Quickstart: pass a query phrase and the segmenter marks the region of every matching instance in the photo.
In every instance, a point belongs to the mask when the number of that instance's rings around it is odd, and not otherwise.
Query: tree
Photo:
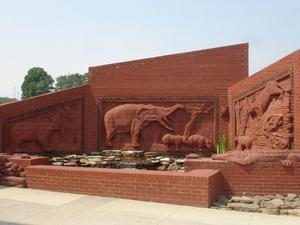
[[[42,68],[38,67],[35,67],[28,70],[26,77],[25,75],[24,81],[21,87],[22,91],[22,99],[24,99],[42,94],[47,93],[53,90],[53,85],[54,81],[52,77]]]
[[[82,74],[77,73],[75,74],[62,75],[56,78],[56,83],[55,88],[56,90],[60,90],[64,89],[78,86],[82,85],[86,83],[88,79],[88,73]]]
[[[14,98],[4,97],[0,97],[0,104],[3,104],[15,101],[16,101],[18,100]]]

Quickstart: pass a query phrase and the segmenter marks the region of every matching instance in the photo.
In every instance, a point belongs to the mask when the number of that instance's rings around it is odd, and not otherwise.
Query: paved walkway
[[[107,225],[272,225],[300,225],[300,217],[276,216],[259,214],[228,211],[200,208],[167,204],[153,203],[129,200],[99,197],[90,196],[75,194],[51,192],[38,190],[0,187],[0,224],[3,225],[66,225]]]

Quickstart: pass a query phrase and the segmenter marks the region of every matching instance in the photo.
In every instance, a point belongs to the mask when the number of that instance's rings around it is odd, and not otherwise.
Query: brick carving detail
[[[292,149],[293,145],[293,134],[294,124],[293,119],[294,111],[293,101],[294,85],[294,74],[292,69],[279,74],[261,82],[250,89],[232,98],[232,125],[233,129],[232,136],[233,150],[258,149]]]
[[[110,97],[98,98],[97,104],[98,150],[106,148],[129,149],[136,149],[140,147],[144,150],[153,151],[172,151],[180,149],[184,151],[188,151],[202,146],[208,148],[212,149],[210,142],[214,143],[219,130],[219,101],[218,97],[210,96],[146,96],[142,97]],[[123,115],[126,115],[126,121],[121,120]],[[143,135],[148,138],[143,139]]]
[[[1,145],[5,152],[44,152],[59,151],[63,152],[74,151],[83,151],[83,143],[84,109],[84,98],[77,99],[58,104],[17,115],[11,118],[8,118],[2,121],[2,132],[3,136]]]

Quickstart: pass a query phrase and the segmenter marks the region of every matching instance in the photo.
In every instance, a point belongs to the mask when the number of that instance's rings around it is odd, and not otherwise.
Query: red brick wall
[[[89,71],[90,77],[90,85],[96,97],[119,96],[215,96],[219,97],[221,105],[227,105],[227,96],[228,87],[248,76],[248,44],[235,45],[198,51],[145,59],[95,67],[90,67]],[[220,120],[221,132],[227,134],[227,121]]]
[[[196,206],[208,207],[215,198],[220,192],[220,173],[215,170],[204,170],[194,171],[187,173],[154,171],[136,170],[119,170],[111,169],[89,168],[58,167],[50,166],[32,166],[27,168],[26,181],[29,188],[76,193],[123,198],[147,201],[163,202],[168,203],[189,205]]]
[[[188,159],[185,164],[185,169],[189,171],[197,169],[205,169],[220,170],[222,177],[222,186],[224,194],[229,194],[240,195],[244,192],[251,192],[255,194],[260,195],[276,193],[285,195],[288,193],[295,193],[300,194],[300,163],[296,163],[292,168],[285,168],[278,162],[261,162],[246,166],[240,166],[234,163],[208,159]]]
[[[295,124],[294,131],[294,148],[300,148],[300,49],[290,54],[271,65],[243,80],[232,85],[228,90],[228,98],[229,112],[232,113],[232,98],[250,89],[258,84],[292,68],[294,69],[294,126]],[[232,138],[233,132],[232,121],[229,121],[229,149],[232,149]],[[232,118],[232,115],[229,116]]]
[[[24,114],[56,105],[71,101],[77,99],[84,99],[84,128],[83,135],[84,137],[83,142],[84,150],[89,150],[91,151],[96,149],[96,104],[95,99],[88,85],[87,85],[46,94],[20,101],[2,105],[0,107],[0,126],[4,120],[8,119]],[[4,147],[1,143],[3,143],[2,138],[4,137],[3,133],[3,129],[1,127],[0,132],[0,148]],[[0,150],[5,151],[5,149],[1,149]]]

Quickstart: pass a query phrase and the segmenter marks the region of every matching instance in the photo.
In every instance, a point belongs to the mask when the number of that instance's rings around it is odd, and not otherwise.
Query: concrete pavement
[[[167,204],[99,197],[76,194],[64,193],[7,187],[0,187],[0,225],[87,225],[161,225],[274,225],[300,225],[300,217],[280,216],[219,210]]]

